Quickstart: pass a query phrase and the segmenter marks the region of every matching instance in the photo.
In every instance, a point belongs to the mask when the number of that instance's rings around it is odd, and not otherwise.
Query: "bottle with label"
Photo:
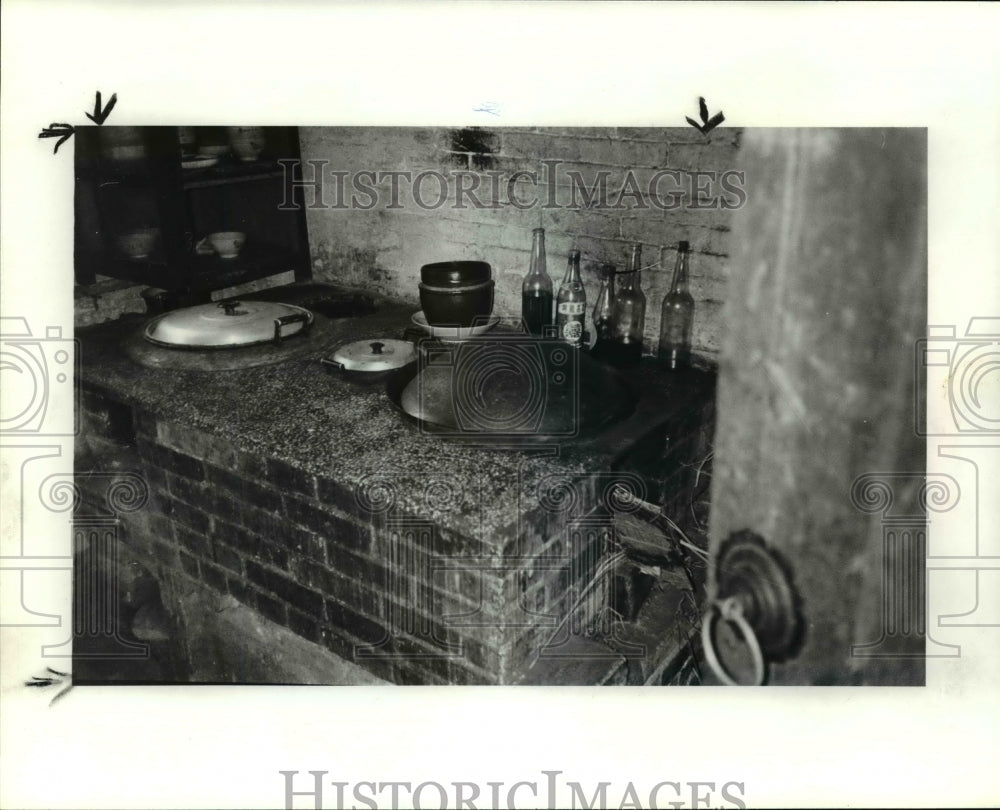
[[[641,287],[641,244],[635,243],[632,249],[620,288],[615,298],[614,317],[614,331],[615,355],[619,364],[623,366],[633,366],[638,364],[642,355],[646,299]]]
[[[529,272],[525,277],[522,286],[522,318],[530,334],[541,336],[546,327],[551,327],[553,322],[553,283],[547,273],[545,247],[544,228],[538,228],[533,230],[533,240]]]
[[[675,269],[671,289],[662,304],[658,352],[659,362],[668,368],[676,369],[688,366],[690,362],[690,352],[694,307],[694,300],[688,289],[688,261],[689,245],[687,241],[680,241],[678,247]]]
[[[558,331],[558,337],[577,348],[583,345],[585,315],[586,305],[586,293],[580,274],[580,250],[573,250],[570,254],[566,273],[559,288],[556,311],[556,324]]]

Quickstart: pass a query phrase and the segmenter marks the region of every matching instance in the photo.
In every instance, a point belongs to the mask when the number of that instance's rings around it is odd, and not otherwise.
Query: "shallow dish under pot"
[[[477,322],[483,322],[492,314],[495,282],[491,279],[491,268],[488,263],[475,261],[456,261],[429,264],[422,267],[419,288],[421,306],[429,326],[468,328]]]

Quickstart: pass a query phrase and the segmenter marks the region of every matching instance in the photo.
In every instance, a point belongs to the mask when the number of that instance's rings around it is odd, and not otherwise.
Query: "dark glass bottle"
[[[535,335],[542,335],[546,327],[551,327],[553,323],[553,283],[547,273],[545,248],[544,229],[538,228],[533,230],[533,241],[529,271],[522,284],[522,317],[528,331]]]
[[[678,247],[676,263],[671,289],[662,303],[658,353],[659,362],[669,368],[675,369],[690,365],[690,351],[694,309],[694,300],[688,289],[688,261],[689,245],[687,241],[680,241]]]
[[[642,355],[646,300],[641,288],[641,244],[636,243],[633,247],[620,287],[615,298],[614,315],[614,328],[615,352],[618,363],[624,366],[638,365]]]
[[[580,274],[580,250],[573,250],[570,254],[566,273],[559,288],[556,311],[556,323],[559,338],[577,348],[581,347],[583,343],[586,302],[586,293]]]
[[[600,271],[600,286],[593,312],[593,322],[597,345],[601,344],[611,339],[613,335],[615,291],[615,282],[616,268],[610,264],[603,264]]]

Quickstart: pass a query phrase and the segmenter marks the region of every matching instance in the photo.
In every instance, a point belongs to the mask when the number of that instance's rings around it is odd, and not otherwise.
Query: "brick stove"
[[[613,577],[603,568],[613,527],[604,505],[618,482],[651,501],[690,503],[696,462],[704,455],[711,432],[712,375],[701,374],[674,399],[674,410],[643,435],[619,436],[614,465],[602,465],[592,447],[559,454],[466,449],[418,436],[393,414],[385,445],[368,454],[337,444],[301,448],[293,459],[276,444],[256,441],[255,422],[237,403],[225,423],[209,428],[204,414],[171,414],[154,373],[136,382],[135,371],[102,349],[98,339],[91,354],[104,360],[84,372],[83,435],[78,445],[77,470],[110,469],[137,471],[150,489],[146,507],[121,516],[123,552],[140,560],[159,581],[168,612],[183,618],[182,604],[195,593],[236,602],[311,645],[349,661],[373,677],[400,684],[499,684],[558,681],[568,657],[598,663],[587,670],[591,682],[627,682],[653,665],[646,660],[629,676],[627,655],[587,638],[582,650],[583,630],[609,603]],[[205,408],[218,406],[217,377],[195,376]],[[282,384],[284,398],[259,430],[282,430],[280,416],[297,397]],[[305,367],[254,372],[300,381]],[[221,662],[212,680],[240,680],[234,666]],[[413,451],[393,458],[391,447],[420,440],[422,457]],[[345,390],[343,397],[379,398],[380,392]],[[323,678],[321,663],[314,682],[354,682]]]

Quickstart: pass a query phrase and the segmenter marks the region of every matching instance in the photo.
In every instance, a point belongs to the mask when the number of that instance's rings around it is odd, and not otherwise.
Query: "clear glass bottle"
[[[641,288],[641,244],[636,243],[633,246],[623,278],[615,299],[614,314],[614,329],[615,353],[620,365],[627,366],[638,364],[642,356],[646,300]]]
[[[547,275],[544,229],[538,228],[533,230],[533,239],[529,271],[522,283],[522,318],[528,331],[532,334],[541,336],[546,327],[551,327],[553,322],[553,280]]]
[[[604,263],[600,270],[600,286],[592,316],[597,346],[611,339],[613,335],[615,291],[615,281],[616,269],[614,265]]]
[[[675,369],[690,365],[690,351],[694,309],[694,300],[688,289],[688,264],[689,245],[687,241],[681,241],[678,246],[676,264],[671,289],[662,303],[658,353],[659,362],[669,368]]]
[[[583,343],[586,302],[586,293],[580,274],[580,250],[573,250],[570,254],[567,269],[558,292],[556,312],[556,323],[559,338],[577,348],[581,347]]]

